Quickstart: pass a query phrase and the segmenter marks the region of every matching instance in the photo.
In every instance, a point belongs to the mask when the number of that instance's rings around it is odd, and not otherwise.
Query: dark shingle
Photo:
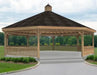
[[[71,27],[87,27],[71,20],[57,14],[53,12],[49,11],[44,11],[46,12],[43,12],[34,16],[31,17],[18,22],[13,24],[6,27],[4,28],[9,28],[22,27],[35,26],[58,26]]]

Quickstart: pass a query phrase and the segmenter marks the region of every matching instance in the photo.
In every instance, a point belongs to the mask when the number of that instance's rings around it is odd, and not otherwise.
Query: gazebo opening
[[[45,50],[46,46],[49,46],[47,47],[50,51],[50,49],[55,50],[59,50],[57,49],[61,50],[66,48],[68,50],[73,49],[77,51],[81,51],[82,53],[82,57],[85,56],[89,55],[90,54],[94,54],[94,32],[96,32],[96,31],[90,28],[78,23],[67,18],[59,15],[53,12],[52,11],[52,7],[50,5],[46,5],[45,7],[45,11],[43,12],[28,18],[13,24],[3,28],[2,30],[4,31],[5,35],[5,56],[28,56],[40,58],[40,50]],[[23,37],[25,37],[23,38],[27,40],[25,41],[27,42],[23,41],[20,43],[17,45],[11,44],[13,43],[8,42],[8,38],[12,38],[12,36]],[[67,44],[61,39],[59,41],[58,37],[62,38],[64,37],[65,39],[65,37],[69,38],[69,36],[74,36],[72,37],[76,38],[76,44],[72,46]],[[87,35],[91,35],[92,39],[91,37],[92,44],[91,44],[87,46],[85,46],[85,41],[84,36],[86,36]],[[49,38],[46,40],[44,41],[46,41],[50,39],[52,40],[47,42],[48,43],[43,44],[41,41],[41,36],[43,39],[43,35],[44,36]],[[14,42],[22,39],[14,40]],[[61,44],[58,42],[62,41],[63,43]],[[32,40],[32,42],[30,41],[29,43],[29,40]],[[61,45],[60,47],[57,45]],[[45,46],[45,47],[42,46],[46,45]],[[26,43],[21,43],[24,42]],[[55,41],[56,39],[56,43]],[[50,42],[52,43],[49,43]]]

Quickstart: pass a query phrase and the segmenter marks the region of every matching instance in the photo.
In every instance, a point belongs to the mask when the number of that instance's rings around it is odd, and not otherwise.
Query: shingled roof
[[[71,20],[67,18],[57,14],[51,11],[45,11],[36,15],[23,20],[13,24],[6,27],[4,28],[11,28],[20,27],[24,27],[37,26],[58,26],[71,27],[87,27],[83,25]],[[48,9],[47,8],[47,10],[48,10]]]

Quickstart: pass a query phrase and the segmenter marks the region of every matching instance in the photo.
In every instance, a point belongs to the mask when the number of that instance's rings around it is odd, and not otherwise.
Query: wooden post
[[[77,49],[79,52],[79,36],[76,36],[77,40]]]
[[[37,37],[37,56],[40,60],[40,35],[39,30],[38,28]]]
[[[29,36],[26,36],[27,40],[27,46],[29,46]]]
[[[52,36],[53,45],[52,46],[52,50],[55,50],[54,42],[55,36]]]
[[[82,57],[84,56],[84,34],[81,34],[81,45]]]
[[[6,48],[8,45],[8,36],[5,32],[4,41],[4,56],[8,55],[7,54],[7,50]]]

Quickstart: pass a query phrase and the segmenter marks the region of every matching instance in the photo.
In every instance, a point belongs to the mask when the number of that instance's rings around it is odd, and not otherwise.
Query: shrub
[[[94,61],[97,61],[97,56],[94,56]]]
[[[24,43],[21,43],[21,46],[24,46]]]
[[[35,58],[29,57],[24,57],[16,58],[8,57],[4,57],[0,59],[0,60],[5,61],[10,61],[17,62],[28,63],[33,62],[37,62]]]
[[[4,57],[0,59],[1,61],[5,60],[5,57]]]
[[[88,60],[94,60],[94,55],[90,55],[85,59]]]
[[[54,45],[52,44],[54,43],[50,43],[50,46]]]
[[[56,43],[56,46],[60,46],[60,43]]]
[[[30,58],[23,58],[23,61],[21,62],[28,63],[30,62],[29,59]]]
[[[10,46],[14,46],[14,42],[10,42],[9,44]]]
[[[29,56],[29,61],[32,62],[37,62],[34,58],[30,57]]]
[[[44,43],[44,46],[48,46],[48,44],[46,43]]]

